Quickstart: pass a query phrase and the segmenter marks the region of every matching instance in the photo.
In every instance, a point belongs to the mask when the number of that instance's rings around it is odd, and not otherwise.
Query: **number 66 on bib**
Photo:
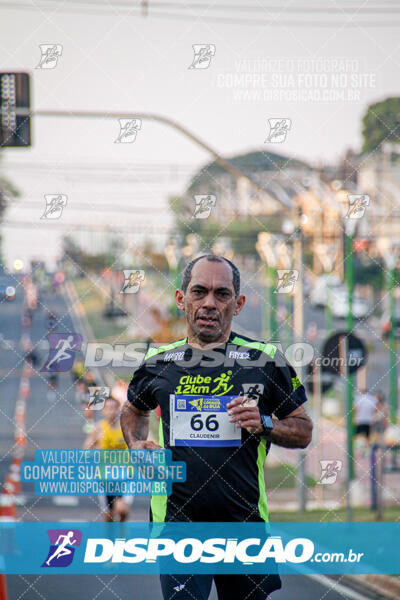
[[[241,429],[229,421],[229,416],[227,412],[227,405],[235,396],[190,396],[170,394],[170,446],[187,446],[224,447],[241,445]]]

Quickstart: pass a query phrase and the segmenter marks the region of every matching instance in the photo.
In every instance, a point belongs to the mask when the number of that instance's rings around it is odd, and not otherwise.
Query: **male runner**
[[[99,422],[97,426],[87,438],[84,447],[90,449],[96,448],[105,449],[114,449],[121,450],[127,447],[125,443],[119,422],[120,408],[120,404],[118,400],[112,397],[107,397],[103,410],[104,419]],[[105,522],[121,522],[126,520],[133,500],[133,495],[118,496],[116,495],[107,495],[105,496],[100,496],[100,503],[104,516]]]
[[[187,478],[185,482],[173,484],[172,495],[152,498],[151,519],[155,521],[223,522],[244,521],[269,521],[263,467],[271,443],[290,448],[305,448],[311,441],[312,423],[302,405],[306,400],[305,392],[294,371],[274,345],[260,342],[238,335],[231,331],[232,318],[242,310],[246,298],[240,292],[240,273],[230,261],[213,255],[205,255],[189,263],[184,271],[182,289],[175,292],[177,307],[185,311],[188,337],[158,349],[150,348],[143,363],[134,375],[128,389],[128,398],[121,415],[121,425],[128,448],[171,448],[173,460],[186,462]],[[219,600],[264,600],[268,594],[281,587],[279,575],[214,575]],[[161,575],[161,584],[165,600],[207,600],[212,584],[213,575]],[[158,404],[161,410],[159,445],[147,440],[150,413]],[[260,392],[257,402],[248,398],[245,391],[250,390],[253,397],[256,389]]]

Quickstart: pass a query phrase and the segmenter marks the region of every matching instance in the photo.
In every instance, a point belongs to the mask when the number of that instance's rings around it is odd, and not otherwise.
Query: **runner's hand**
[[[145,440],[147,441],[137,441],[130,445],[130,449],[161,449],[162,447],[154,442],[150,440]]]
[[[228,415],[230,415],[230,422],[236,423],[238,427],[246,429],[250,433],[262,433],[263,429],[259,410],[257,404],[257,402],[246,397],[237,397],[227,404],[228,411]]]

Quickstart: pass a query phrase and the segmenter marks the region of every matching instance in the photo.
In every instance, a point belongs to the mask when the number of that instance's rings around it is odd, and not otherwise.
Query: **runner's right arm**
[[[125,441],[129,449],[139,449],[143,448],[148,449],[154,449],[161,447],[148,439],[149,427],[150,411],[143,411],[138,409],[129,402],[126,402],[123,407],[121,414],[121,426]]]
[[[158,403],[154,397],[152,391],[152,384],[155,378],[147,372],[146,363],[142,363],[133,376],[129,385],[127,397],[128,401],[124,405],[121,414],[121,427],[127,447],[131,449],[144,448],[148,449],[161,448],[152,441],[147,441],[149,430],[150,413],[157,407]]]

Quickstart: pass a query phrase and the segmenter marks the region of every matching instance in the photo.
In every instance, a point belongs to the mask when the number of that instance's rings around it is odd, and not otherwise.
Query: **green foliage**
[[[0,176],[0,222],[7,207],[7,200],[9,199],[16,198],[20,195],[19,192],[9,180],[2,176]],[[2,263],[2,239],[0,236],[0,260]]]
[[[283,155],[273,152],[266,151],[264,150],[250,152],[245,154],[232,157],[229,162],[243,172],[250,175],[262,171],[273,171],[296,167],[305,168],[309,168],[305,162]],[[188,191],[190,192],[200,184],[212,185],[214,179],[227,171],[215,161],[212,161],[200,169],[193,178],[189,186]]]
[[[354,265],[354,283],[362,285],[371,285],[376,290],[382,290],[385,284],[384,278],[385,276],[385,270],[380,261],[370,259],[369,257],[364,257],[362,263],[359,258],[355,254]]]
[[[266,215],[254,217],[242,218],[235,220],[230,223],[210,222],[206,219],[183,219],[177,220],[176,225],[177,229],[183,238],[190,233],[198,234],[201,242],[202,249],[208,249],[222,237],[228,239],[231,246],[235,253],[239,255],[251,255],[258,256],[255,246],[257,239],[258,233],[262,231],[267,231],[271,233],[282,233],[282,215]]]
[[[400,97],[393,97],[369,106],[362,120],[363,126],[362,132],[363,140],[362,152],[367,153],[376,151],[384,141],[400,143]]]
[[[81,249],[70,236],[65,236],[63,239],[63,260],[70,261],[73,265],[77,265],[84,271],[99,271],[113,264],[116,258],[110,253],[102,253],[94,255],[88,253]]]
[[[267,462],[265,469],[265,478],[267,489],[288,489],[295,488],[297,484],[297,469],[295,466],[285,463],[269,467]],[[306,475],[306,483],[307,487],[313,487],[316,485],[316,481],[312,476]]]

